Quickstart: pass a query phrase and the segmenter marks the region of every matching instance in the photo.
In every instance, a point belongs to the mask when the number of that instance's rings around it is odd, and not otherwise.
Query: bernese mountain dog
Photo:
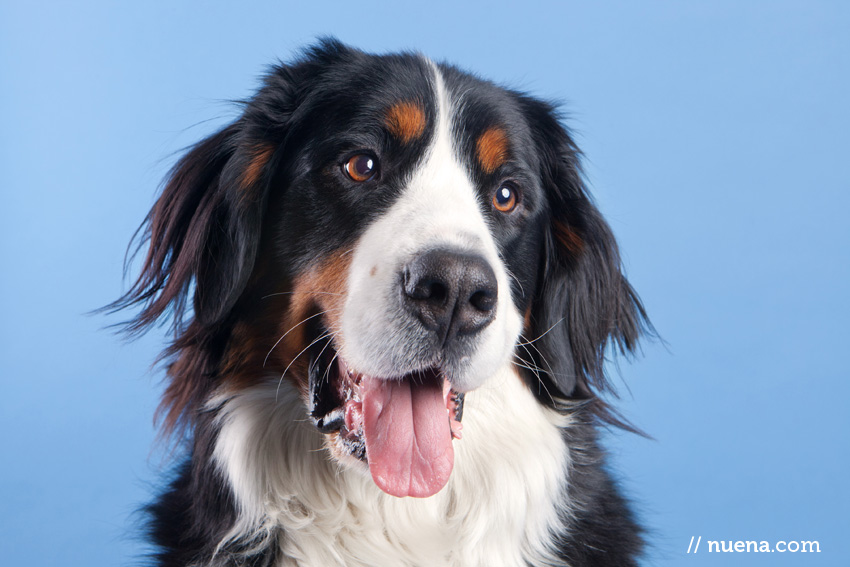
[[[162,566],[572,566],[635,566],[642,549],[642,532],[606,468],[596,429],[603,422],[629,426],[599,395],[608,388],[603,368],[606,351],[630,352],[649,327],[641,302],[623,275],[614,236],[588,194],[581,171],[579,151],[552,105],[414,53],[372,55],[326,38],[290,63],[273,67],[235,121],[191,148],[174,167],[138,235],[146,252],[138,279],[113,308],[139,307],[127,329],[138,332],[170,319],[175,335],[166,353],[167,381],[160,412],[165,431],[185,444],[185,458],[165,491],[148,508],[155,563]]]

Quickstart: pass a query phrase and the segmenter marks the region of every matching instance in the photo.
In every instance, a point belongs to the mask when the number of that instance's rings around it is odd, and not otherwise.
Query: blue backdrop
[[[619,365],[620,409],[655,440],[614,432],[607,439],[618,476],[633,497],[653,543],[647,565],[848,565],[850,423],[847,348],[850,311],[850,142],[850,4],[843,2],[484,2],[356,3],[74,2],[53,4],[22,0],[0,3],[0,381],[0,556],[4,565],[97,567],[137,563],[143,550],[131,513],[149,497],[165,457],[153,447],[153,416],[162,374],[150,366],[164,341],[160,331],[128,345],[102,327],[120,319],[83,315],[121,294],[124,247],[152,203],[159,182],[181,149],[236,116],[231,100],[250,96],[267,64],[290,57],[319,35],[330,34],[369,51],[413,48],[542,97],[562,100],[587,158],[588,179],[622,246],[628,273],[666,344],[645,342],[643,358]],[[821,553],[707,553],[706,540],[819,540]],[[692,535],[703,538],[699,553],[686,553]]]

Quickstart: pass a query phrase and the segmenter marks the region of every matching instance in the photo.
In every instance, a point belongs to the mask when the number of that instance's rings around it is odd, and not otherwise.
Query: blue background
[[[152,449],[155,433],[151,420],[160,389],[161,372],[150,367],[164,340],[160,330],[128,345],[102,327],[120,318],[83,315],[120,295],[124,248],[153,201],[159,182],[182,149],[236,116],[231,100],[250,96],[267,65],[327,33],[370,51],[412,48],[545,98],[562,99],[587,160],[588,180],[622,245],[627,271],[666,343],[645,343],[643,358],[619,365],[620,409],[656,440],[620,433],[608,435],[614,467],[651,532],[648,565],[850,565],[848,326],[850,315],[850,142],[850,4],[843,2],[520,2],[319,3],[93,2],[4,2],[0,6],[0,213],[0,553],[4,566],[135,564],[145,548],[137,539],[132,511],[148,499],[167,455]],[[705,540],[819,540],[821,554],[707,554]],[[702,536],[700,554],[686,554],[691,536]]]

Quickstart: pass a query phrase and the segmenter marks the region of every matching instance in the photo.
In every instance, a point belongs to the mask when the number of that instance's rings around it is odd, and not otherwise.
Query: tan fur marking
[[[350,254],[338,252],[297,277],[289,292],[265,294],[256,304],[243,306],[244,317],[234,325],[227,351],[221,363],[221,374],[226,377],[226,387],[235,391],[255,384],[269,375],[276,374],[306,389],[309,354],[305,349],[311,339],[305,331],[310,323],[322,318],[322,322],[331,332],[337,332],[340,327],[339,319],[344,302]],[[275,277],[267,274],[257,273],[258,279]],[[307,319],[323,311],[323,315]]]
[[[584,246],[584,243],[579,235],[567,225],[559,221],[554,221],[553,226],[556,239],[567,252],[575,256],[581,253]]]
[[[385,124],[390,133],[406,144],[420,137],[424,131],[426,123],[425,114],[422,108],[419,104],[411,102],[399,102],[388,109],[385,118]]]
[[[476,145],[478,160],[485,173],[489,174],[493,172],[505,162],[508,158],[508,152],[509,146],[506,132],[501,127],[491,127],[479,136]]]
[[[295,280],[289,308],[278,330],[282,337],[289,329],[293,330],[284,338],[282,346],[283,357],[287,365],[295,360],[289,372],[300,386],[306,387],[306,367],[309,357],[300,352],[308,346],[304,321],[317,313],[323,313],[315,319],[320,319],[330,333],[338,336],[341,331],[341,316],[347,289],[347,280],[351,257],[347,252],[340,252],[332,255]]]
[[[271,145],[262,143],[254,146],[250,151],[250,160],[242,175],[240,183],[242,189],[246,190],[254,186],[260,178],[265,167],[272,156],[275,148]]]

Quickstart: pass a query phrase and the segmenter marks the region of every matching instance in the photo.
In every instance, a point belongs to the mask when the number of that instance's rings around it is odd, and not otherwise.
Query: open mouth
[[[330,337],[318,341],[311,347],[309,371],[310,415],[317,428],[325,434],[337,434],[339,444],[354,457],[367,462],[374,482],[385,492],[394,496],[426,497],[435,494],[446,484],[453,468],[454,458],[452,440],[461,438],[461,423],[464,395],[454,391],[445,375],[435,366],[399,377],[380,377],[365,375],[350,367],[333,346]]]

